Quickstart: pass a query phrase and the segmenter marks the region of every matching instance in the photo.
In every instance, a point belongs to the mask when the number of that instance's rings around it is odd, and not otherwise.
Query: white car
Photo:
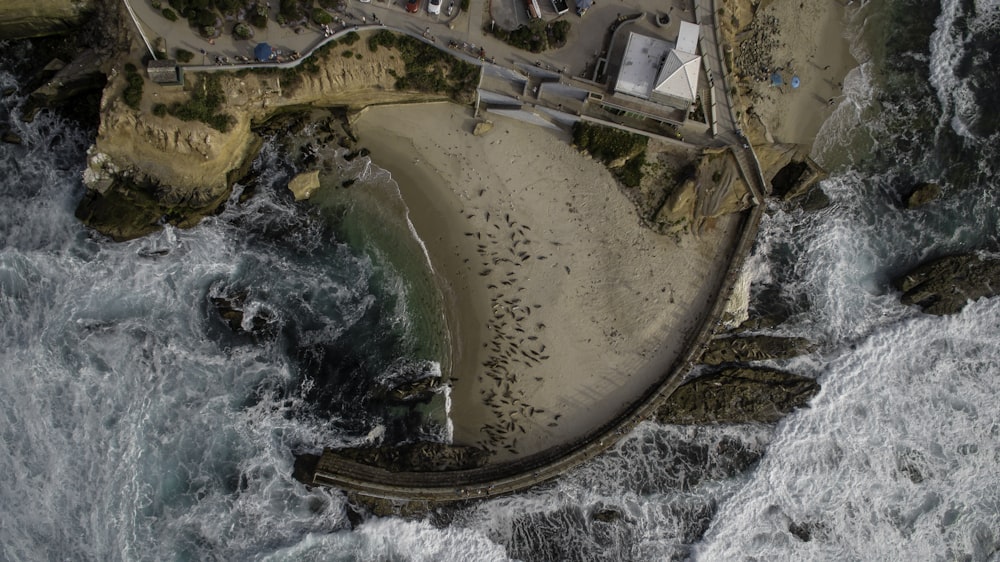
[[[428,5],[428,13],[434,15],[440,14],[441,9],[441,4],[442,0],[429,0]]]

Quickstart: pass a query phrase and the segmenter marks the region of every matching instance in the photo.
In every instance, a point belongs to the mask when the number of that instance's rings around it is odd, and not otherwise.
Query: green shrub
[[[143,90],[144,80],[133,64],[129,63],[125,65],[125,78],[127,84],[123,92],[123,99],[128,106],[134,109],[139,109],[143,94]]]
[[[175,55],[177,60],[182,63],[187,63],[194,59],[194,53],[182,48],[176,48],[175,51]]]
[[[621,182],[627,187],[637,187],[640,183],[643,175],[642,170],[645,163],[645,150],[637,155],[629,158],[625,165],[618,170],[616,175]]]
[[[351,46],[355,43],[360,40],[360,36],[356,31],[351,31],[340,39],[339,40],[339,44]]]
[[[333,21],[332,17],[329,13],[322,9],[317,8],[313,11],[312,15],[312,19],[316,24],[320,25],[324,25],[329,24]]]
[[[568,20],[560,20],[553,23],[550,28],[551,35],[554,42],[561,45],[567,41],[569,32],[571,25]]]
[[[241,40],[245,40],[251,38],[253,34],[250,26],[245,23],[239,23],[234,26],[233,31],[233,36],[237,39]]]
[[[354,53],[350,50],[346,50],[342,52],[342,57],[346,58],[350,58],[354,56]]]
[[[279,9],[279,13],[288,21],[298,21],[301,17],[301,13],[300,13],[297,0],[280,0]]]
[[[170,21],[174,22],[178,20],[178,16],[176,12],[169,8],[163,8],[162,13],[163,17]]]
[[[214,26],[218,18],[215,12],[207,9],[199,10],[193,22],[198,26],[205,27]]]
[[[159,0],[152,0],[151,5],[154,10],[160,10],[162,7],[162,2]]]
[[[206,26],[201,28],[201,32],[204,37],[214,37],[217,32],[216,28],[213,26]]]
[[[162,103],[158,103],[153,106],[152,110],[153,114],[159,117],[163,117],[167,115],[167,106]]]
[[[268,19],[266,15],[262,15],[256,13],[250,16],[250,24],[259,29],[265,29],[267,26]],[[280,14],[277,19],[279,24],[283,24],[283,19]]]
[[[379,46],[391,47],[395,46],[396,40],[396,35],[388,30],[382,29],[369,37],[368,44],[369,50],[372,52],[376,52]]]
[[[224,94],[219,76],[215,74],[205,74],[193,88],[189,100],[182,103],[175,103],[167,108],[168,113],[182,120],[189,121],[200,121],[221,132],[227,132],[235,121],[232,116],[218,111],[224,99]]]
[[[470,6],[470,0],[460,0],[460,10],[463,11],[468,11]]]
[[[594,157],[607,164],[624,157],[631,158],[645,150],[648,141],[647,137],[610,127],[595,125],[579,121],[573,126],[573,143],[578,149],[587,151]]]
[[[242,2],[239,0],[213,0],[214,7],[220,12],[228,14],[235,14],[241,6]]]

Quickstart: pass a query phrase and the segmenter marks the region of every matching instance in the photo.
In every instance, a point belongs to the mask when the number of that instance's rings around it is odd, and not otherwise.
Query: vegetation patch
[[[396,78],[395,88],[399,90],[413,90],[446,94],[454,99],[459,100],[469,97],[474,90],[478,81],[479,67],[453,57],[447,53],[423,42],[408,36],[395,34],[387,30],[380,30],[370,37],[368,43],[369,49],[374,53],[380,46],[395,48],[400,54],[405,66],[405,75]]]
[[[182,63],[187,63],[193,60],[194,54],[192,52],[182,48],[175,49],[175,54],[176,60]]]
[[[136,67],[132,63],[127,63],[124,68],[125,70],[126,87],[123,92],[123,99],[128,106],[134,109],[139,109],[142,98],[144,81],[142,77],[138,72]]]
[[[537,53],[544,51],[550,48],[558,48],[566,44],[571,24],[568,20],[559,20],[550,24],[541,19],[535,19],[527,24],[523,24],[513,30],[509,30],[493,26],[489,24],[484,26],[484,33],[491,33],[499,39],[517,48]]]
[[[343,45],[349,46],[355,43],[360,40],[360,36],[356,31],[352,31],[340,38],[338,42]]]
[[[643,165],[645,164],[645,152],[648,141],[648,137],[613,128],[579,121],[573,126],[573,143],[580,151],[586,151],[595,158],[603,162],[626,187],[637,187],[641,181]],[[609,166],[616,164],[614,168]]]
[[[200,121],[221,132],[227,132],[236,120],[231,115],[218,112],[225,97],[219,76],[215,74],[207,74],[202,76],[192,89],[190,99],[184,103],[176,102],[167,107],[167,112],[171,115],[185,121]]]

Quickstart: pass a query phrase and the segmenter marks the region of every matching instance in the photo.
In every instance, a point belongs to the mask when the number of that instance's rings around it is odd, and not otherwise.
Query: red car
[[[405,8],[407,12],[412,13],[418,13],[420,6],[420,0],[407,0]]]

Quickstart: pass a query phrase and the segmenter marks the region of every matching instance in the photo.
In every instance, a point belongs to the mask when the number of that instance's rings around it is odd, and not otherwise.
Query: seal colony
[[[426,242],[445,294],[453,339],[452,412],[455,444],[487,448],[492,454],[489,463],[501,463],[574,442],[616,417],[662,380],[713,303],[739,230],[739,215],[725,216],[704,231],[675,237],[660,235],[641,225],[634,209],[603,164],[578,154],[566,134],[505,119],[487,136],[471,135],[476,121],[468,110],[448,103],[370,107],[355,121],[360,143],[369,148],[376,163],[390,170],[401,189],[418,233]]]
[[[110,62],[99,134],[85,175],[97,201],[122,189],[128,195],[103,214],[85,209],[90,219],[118,214],[119,207],[141,210],[134,196],[150,183],[154,200],[130,230],[111,223],[102,231],[122,239],[146,233],[165,216],[182,216],[186,227],[227,198],[232,180],[256,150],[250,125],[286,108],[305,105],[342,106],[359,113],[353,121],[361,141],[398,182],[419,236],[424,240],[446,301],[452,348],[450,380],[455,445],[489,452],[479,484],[518,474],[553,477],[609,444],[632,424],[653,414],[650,404],[674,390],[714,326],[739,264],[749,250],[761,211],[758,189],[754,209],[743,207],[691,222],[667,236],[650,229],[604,165],[575,151],[566,133],[498,117],[489,135],[473,135],[478,121],[470,109],[450,104],[374,105],[444,99],[442,94],[403,90],[397,77],[408,71],[406,57],[426,47],[406,45],[391,51],[375,40],[364,55],[333,56],[333,43],[307,68],[280,74],[253,71],[194,75],[202,89],[221,92],[212,109],[231,116],[229,127],[215,128],[171,118],[168,109],[192,97],[186,91],[157,86],[129,104],[123,100],[136,70]],[[792,114],[816,114],[814,120],[789,119],[772,132],[769,99],[782,96],[766,90],[750,97],[760,106],[735,110],[727,137],[710,142],[751,152],[750,143],[762,149],[766,178],[773,178],[801,147],[761,146],[776,140],[808,144],[828,107],[809,108],[800,103]],[[778,21],[797,9],[789,2],[727,2],[723,7],[736,15],[716,31],[731,43],[746,11],[780,14],[767,21]],[[416,497],[428,486],[439,488],[457,475],[446,471],[396,479]],[[438,69],[461,95],[473,75],[449,63]],[[694,149],[653,140],[648,153],[689,152],[678,160],[694,161]],[[752,151],[738,167],[748,184],[760,184]],[[352,482],[361,482],[381,469],[361,465],[357,474],[342,466]],[[657,181],[671,182],[671,175],[655,167],[677,163],[655,158],[649,160]],[[813,26],[836,23],[843,10],[827,8]],[[743,69],[741,86],[753,92],[754,69]],[[538,481],[535,477],[504,488],[507,492]],[[789,183],[806,190],[811,185],[791,178]],[[380,494],[377,478],[368,490]],[[305,481],[320,482],[319,471]],[[842,77],[843,60],[833,72]],[[164,151],[179,159],[162,159]]]

